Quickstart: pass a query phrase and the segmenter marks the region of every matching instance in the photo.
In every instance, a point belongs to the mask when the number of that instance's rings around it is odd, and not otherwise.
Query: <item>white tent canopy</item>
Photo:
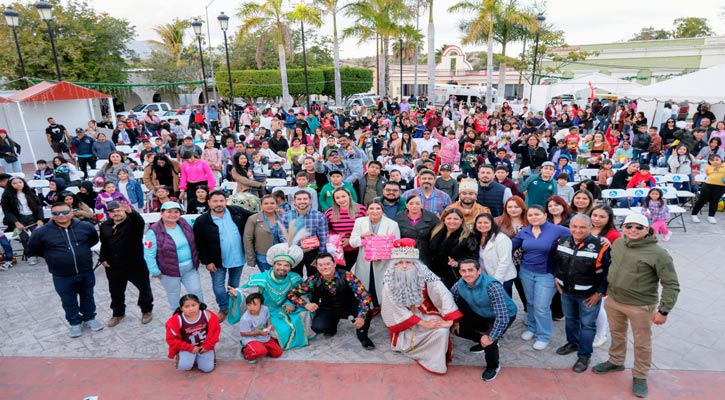
[[[550,86],[549,96],[552,97],[564,94],[574,94],[578,92],[586,92],[584,97],[588,98],[592,87],[601,91],[606,91],[615,94],[620,94],[627,91],[638,90],[642,85],[626,80],[599,73],[594,73],[584,76],[562,81]]]
[[[640,89],[636,89],[625,92],[623,95],[629,98],[650,101],[664,102],[670,100],[677,102],[687,101],[693,103],[704,101],[712,104],[725,103],[725,65],[719,65],[710,68],[647,86]]]

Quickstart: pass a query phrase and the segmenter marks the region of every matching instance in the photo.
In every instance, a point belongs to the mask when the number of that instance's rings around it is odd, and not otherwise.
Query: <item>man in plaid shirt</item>
[[[515,320],[517,312],[517,307],[510,297],[506,294],[501,283],[494,278],[482,272],[481,265],[475,260],[461,260],[458,265],[461,278],[452,288],[452,293],[459,310],[463,313],[463,317],[452,326],[452,332],[457,335],[471,340],[477,343],[469,351],[476,353],[485,352],[486,367],[482,374],[482,380],[487,381],[494,380],[500,370],[498,341]]]
[[[419,195],[421,198],[423,209],[431,211],[439,215],[445,210],[445,208],[452,204],[452,200],[448,194],[434,187],[436,176],[432,170],[428,169],[424,169],[419,172],[420,187],[416,189],[412,189],[405,192],[402,197],[408,198],[412,195]]]
[[[281,222],[287,231],[301,218],[308,233],[307,238],[302,238],[301,243],[294,243],[300,245],[304,253],[303,261],[298,265],[293,267],[292,271],[297,273],[302,276],[303,265],[307,272],[307,277],[312,275],[317,271],[313,267],[313,263],[319,254],[326,253],[326,246],[328,238],[328,222],[325,216],[320,212],[311,208],[312,199],[309,193],[303,190],[299,190],[294,195],[294,208],[282,215]],[[306,239],[311,239],[316,237],[320,243],[314,244],[304,243]],[[280,235],[280,242],[287,242],[285,235]]]

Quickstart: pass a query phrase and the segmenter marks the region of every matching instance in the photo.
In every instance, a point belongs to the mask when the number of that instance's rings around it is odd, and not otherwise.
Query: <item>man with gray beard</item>
[[[452,349],[449,338],[450,328],[454,322],[462,317],[451,294],[439,278],[423,264],[419,260],[419,251],[415,247],[415,240],[407,238],[395,240],[391,254],[391,260],[393,264],[385,273],[382,295],[381,313],[384,322],[391,332],[391,348],[413,359],[425,370],[437,374],[446,374],[447,364],[451,359]]]

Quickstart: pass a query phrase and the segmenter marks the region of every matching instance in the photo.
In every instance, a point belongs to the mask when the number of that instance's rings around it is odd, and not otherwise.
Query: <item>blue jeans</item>
[[[54,287],[60,298],[65,312],[65,317],[71,326],[78,325],[86,321],[94,319],[96,315],[96,307],[93,293],[95,282],[95,277],[93,271],[88,271],[69,277],[61,277],[54,275],[52,276]]]
[[[12,163],[8,163],[4,158],[0,157],[0,163],[4,168],[6,173],[15,172],[23,172],[22,170],[22,166],[19,160]]]
[[[578,346],[579,348],[577,355],[580,358],[590,358],[593,351],[592,345],[596,332],[596,323],[601,304],[601,299],[591,307],[586,306],[585,301],[588,296],[563,293],[561,296],[563,310],[565,317],[565,327],[567,342]]]
[[[13,256],[13,252],[12,247],[9,241],[6,236],[4,236],[4,235],[0,237],[0,247],[2,247],[4,251],[5,261],[11,261]]]
[[[219,266],[215,272],[210,272],[213,291],[220,311],[228,310],[228,296],[226,287],[227,285],[237,288],[239,285],[243,267],[242,266],[236,267],[226,268]],[[228,284],[226,280],[228,274]]]
[[[167,293],[167,298],[171,309],[174,310],[179,306],[179,302],[181,295],[181,284],[183,284],[188,293],[195,294],[203,303],[203,293],[199,276],[198,271],[192,264],[192,261],[179,266],[180,277],[174,277],[161,274],[161,283]]]
[[[647,160],[643,160],[642,157],[643,150],[635,148],[633,148],[632,151],[633,151],[633,155],[632,160],[637,162],[639,163],[643,163]]]
[[[538,341],[549,343],[552,333],[552,316],[550,308],[551,302],[556,290],[553,274],[532,272],[523,266],[520,270],[520,277],[527,300],[527,322],[528,330],[535,334]]]
[[[597,130],[599,130],[605,133],[609,125],[609,119],[605,117],[597,116],[596,117],[597,121],[599,121],[599,123],[597,127]]]
[[[265,272],[271,268],[271,264],[268,264],[267,259],[265,254],[256,254],[257,266],[260,270],[261,272]]]

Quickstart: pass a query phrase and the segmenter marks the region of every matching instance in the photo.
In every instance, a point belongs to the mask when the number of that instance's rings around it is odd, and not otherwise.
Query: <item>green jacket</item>
[[[616,302],[632,305],[650,305],[658,303],[658,293],[659,285],[662,284],[662,292],[658,309],[667,312],[671,311],[675,305],[680,288],[672,257],[665,249],[657,245],[657,239],[651,234],[642,239],[634,241],[624,237],[614,242],[611,249],[611,264],[608,276],[608,293]]]
[[[336,188],[332,186],[332,182],[330,182],[324,185],[319,193],[319,202],[320,208],[323,213],[332,207],[333,199],[332,195]],[[358,201],[357,195],[352,185],[348,182],[343,181],[343,187],[349,191],[351,195],[352,201],[357,203]]]
[[[545,208],[547,199],[552,196],[557,194],[557,182],[553,177],[547,181],[546,181],[541,178],[541,174],[533,174],[521,184],[519,188],[520,192],[526,192],[526,196],[525,200],[527,207],[536,204],[540,205]]]

